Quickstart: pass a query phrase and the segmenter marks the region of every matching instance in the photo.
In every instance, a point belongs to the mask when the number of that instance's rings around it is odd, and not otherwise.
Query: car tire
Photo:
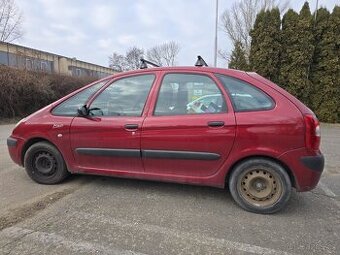
[[[274,213],[282,209],[286,204],[290,198],[292,187],[290,178],[285,170],[281,165],[274,161],[262,158],[253,158],[237,164],[233,170],[229,179],[229,189],[232,196],[236,203],[244,209],[253,213],[266,214]]]
[[[27,173],[31,179],[38,183],[43,184],[56,184],[61,182],[70,174],[67,169],[65,162],[61,154],[56,147],[51,144],[47,142],[38,142],[29,147],[25,154],[24,161],[24,165]]]

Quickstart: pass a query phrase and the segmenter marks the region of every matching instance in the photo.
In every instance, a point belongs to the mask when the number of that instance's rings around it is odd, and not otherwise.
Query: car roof
[[[190,72],[197,72],[216,73],[228,75],[235,76],[241,75],[246,73],[247,72],[243,71],[232,69],[219,68],[211,67],[181,66],[182,67],[175,66],[177,67],[155,67],[143,69],[139,69],[131,71],[121,72],[117,74],[112,75],[111,78],[112,78],[129,75],[140,74],[152,72],[185,72],[185,71]]]

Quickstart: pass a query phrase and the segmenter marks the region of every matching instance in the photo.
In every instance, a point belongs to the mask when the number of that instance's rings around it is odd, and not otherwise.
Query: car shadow
[[[219,188],[186,184],[164,182],[156,181],[133,179],[121,178],[105,176],[85,175],[79,174],[81,175],[73,175],[68,178],[65,183],[80,181],[86,183],[90,183],[101,188],[125,190],[129,191],[135,194],[151,194],[155,193],[159,196],[165,196],[176,197],[185,200],[194,198],[199,200],[202,202],[207,201],[224,205],[230,210],[232,208],[238,208],[243,213],[252,215],[256,215],[245,211],[236,205],[227,187],[223,189]],[[303,217],[315,215],[315,217],[319,217],[320,213],[327,212],[327,207],[323,204],[328,203],[321,197],[316,197],[312,192],[298,193],[293,188],[291,197],[286,206],[280,211],[266,217],[289,217],[295,215],[304,215]]]
[[[176,183],[147,180],[133,179],[104,176],[80,175],[72,175],[66,182],[71,182],[78,179],[82,179],[86,182],[96,183],[102,187],[122,188],[132,190],[150,192],[157,192],[158,194],[169,195],[168,196],[181,194],[181,197],[187,197],[198,196],[202,198],[212,199],[224,202],[227,200],[225,199],[232,201],[232,198],[227,188],[218,188],[212,187],[187,184]]]

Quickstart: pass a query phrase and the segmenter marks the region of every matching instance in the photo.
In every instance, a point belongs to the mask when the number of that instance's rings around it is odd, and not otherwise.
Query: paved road
[[[314,191],[305,193],[294,193],[287,207],[280,213],[273,215],[257,215],[246,212],[237,207],[226,190],[194,186],[90,176],[74,176],[62,185],[48,186],[35,184],[27,177],[23,169],[14,165],[8,157],[4,139],[8,136],[13,125],[0,127],[0,254],[339,254],[340,248],[340,126],[328,125],[323,126],[323,135],[322,148],[326,155],[327,165],[321,183]]]

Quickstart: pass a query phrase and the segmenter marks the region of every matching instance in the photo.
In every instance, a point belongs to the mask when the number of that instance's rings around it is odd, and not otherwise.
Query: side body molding
[[[75,150],[77,154],[89,155],[98,156],[123,157],[137,157],[167,159],[173,159],[196,160],[217,160],[221,157],[219,154],[207,152],[183,151],[158,150],[148,150],[128,149],[121,149],[99,148],[76,148]]]

